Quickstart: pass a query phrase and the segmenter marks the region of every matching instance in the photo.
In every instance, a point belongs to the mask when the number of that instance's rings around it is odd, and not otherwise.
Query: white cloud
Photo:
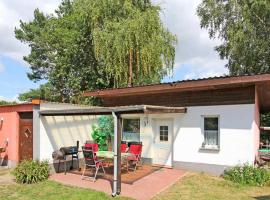
[[[11,0],[1,0],[0,3],[0,55],[8,56],[9,57],[23,62],[23,56],[29,54],[29,48],[24,44],[23,44],[15,38],[14,31],[15,27],[19,27],[19,20],[26,21],[30,21],[33,17],[34,8],[38,8],[43,11],[47,13],[51,13],[56,9],[60,2],[60,0],[29,0],[25,1]]]
[[[222,75],[228,71],[224,68],[225,62],[220,60],[218,55],[214,50],[214,46],[219,45],[219,41],[209,39],[207,31],[200,28],[199,19],[196,13],[197,6],[202,0],[152,0],[156,3],[160,4],[164,10],[161,16],[164,22],[171,32],[177,35],[179,41],[176,50],[176,69],[184,66],[189,66],[191,72],[185,76],[195,78],[203,76],[214,75]],[[29,54],[29,48],[17,40],[14,35],[14,28],[19,26],[19,20],[28,21],[33,19],[33,12],[36,7],[47,13],[52,13],[58,6],[61,0],[29,0],[25,1],[11,0],[0,0],[0,55],[4,55],[23,62],[22,56]]]
[[[15,102],[13,101],[18,102],[19,102],[18,97],[18,95],[16,95],[10,98],[4,97],[5,96],[0,96],[0,100],[11,102]]]
[[[176,50],[176,62],[175,66],[176,70],[182,67],[187,66],[189,67],[189,72],[182,78],[198,78],[210,76],[215,76],[222,75],[228,72],[225,67],[226,61],[221,60],[216,52],[215,53],[214,47],[221,43],[217,40],[211,40],[209,39],[207,30],[201,29],[200,26],[200,20],[196,13],[196,10],[201,0],[153,0],[157,3],[163,8],[163,14],[161,14],[162,20],[172,33],[176,34],[178,39],[178,44]]]
[[[210,77],[219,76],[227,74],[227,69],[223,66],[225,65],[225,61],[216,61],[215,59],[211,59],[211,58],[207,61],[203,58],[199,57],[195,57],[188,62],[190,68],[190,72],[185,75],[184,78],[185,79],[204,78]],[[184,65],[186,64],[180,64],[180,67]]]

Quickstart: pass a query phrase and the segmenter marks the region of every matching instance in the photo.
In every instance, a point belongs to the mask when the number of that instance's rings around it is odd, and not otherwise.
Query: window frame
[[[203,140],[202,144],[201,149],[212,150],[220,150],[220,115],[203,115],[201,116],[202,118],[202,124],[201,128],[202,127],[201,131],[203,136]],[[217,137],[218,137],[217,140],[217,144],[215,145],[209,145],[205,144],[205,138],[206,140],[205,133],[205,118],[216,118],[218,119],[218,123],[217,126],[218,124]]]
[[[167,125],[160,125],[159,128],[159,142],[169,142],[169,126]],[[163,140],[162,141],[161,138],[161,127],[167,127],[167,131],[166,129],[167,133],[167,137],[165,137],[165,136],[163,133],[162,138],[163,136]],[[162,132],[165,133],[163,132],[165,131],[163,128]],[[166,139],[168,140],[164,140],[164,138],[168,138]]]
[[[123,126],[121,133],[122,131],[122,133],[121,137],[123,141],[124,137],[123,136],[125,131],[124,130],[124,120],[137,120],[139,121],[138,125],[139,123],[139,131],[138,133],[132,132],[125,132],[127,133],[131,133],[138,134],[139,136],[139,140],[138,142],[142,141],[141,140],[141,118],[139,117],[126,117],[122,118],[122,128]],[[125,141],[129,141],[129,140],[125,140]],[[130,140],[130,141],[134,141],[132,140]]]

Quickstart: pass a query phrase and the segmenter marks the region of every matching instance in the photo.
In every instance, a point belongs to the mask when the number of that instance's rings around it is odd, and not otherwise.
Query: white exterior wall
[[[255,104],[245,104],[243,105],[231,105],[209,106],[205,106],[187,107],[187,113],[175,114],[143,115],[136,115],[141,118],[140,136],[143,146],[142,156],[146,158],[152,158],[155,156],[154,141],[155,123],[156,119],[172,120],[173,124],[173,133],[174,141],[172,147],[172,160],[181,162],[210,164],[232,166],[248,162],[252,164],[255,157],[254,142],[254,132],[252,129],[252,124],[254,124],[254,120]],[[201,150],[201,147],[204,140],[203,129],[203,116],[212,115],[219,116],[220,134],[220,151],[208,150]],[[131,116],[126,115],[122,117],[130,118]]]
[[[174,161],[190,162],[211,164],[232,166],[248,162],[252,164],[255,158],[254,145],[254,137],[252,129],[252,125],[254,121],[254,104],[250,105],[233,105],[193,107],[188,107],[187,113],[181,117],[174,119],[175,127],[174,156]],[[213,151],[199,150],[204,140],[203,133],[203,115],[219,115],[220,135],[220,151]]]
[[[75,146],[77,139],[80,143],[81,147],[87,140],[91,140],[92,126],[94,124],[96,124],[96,116],[39,116],[37,113],[34,117],[34,124],[38,126],[35,127],[34,136],[34,159],[45,160],[49,160],[49,162],[52,162],[52,152],[64,146]],[[82,108],[82,106],[77,106],[69,104],[59,104],[45,103],[40,105],[40,110],[65,109],[71,109]]]
[[[174,141],[172,145],[171,155],[174,162],[200,163],[207,164],[233,166],[239,164],[248,162],[253,163],[255,157],[254,138],[254,132],[252,128],[255,118],[255,104],[246,104],[244,105],[231,105],[207,106],[187,107],[187,113],[175,114],[142,115],[123,115],[124,118],[140,117],[140,138],[143,144],[143,148],[142,157],[149,158],[154,158],[155,154],[154,145],[155,123],[157,119],[171,120],[173,124],[173,135]],[[92,125],[96,123],[97,118],[94,116],[56,116],[40,117],[34,114],[34,158],[42,160],[46,159],[52,161],[51,155],[53,151],[58,149],[63,146],[76,145],[76,141],[79,140],[81,145],[87,140],[91,140]],[[200,150],[202,144],[204,140],[203,133],[203,115],[215,115],[219,116],[220,132],[220,151],[212,151]],[[41,104],[40,110],[53,109],[74,108],[74,105],[63,105]]]

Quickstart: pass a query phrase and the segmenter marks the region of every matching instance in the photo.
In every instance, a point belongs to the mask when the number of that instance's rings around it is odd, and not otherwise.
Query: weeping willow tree
[[[93,41],[95,54],[98,61],[104,64],[108,75],[113,75],[115,87],[136,85],[147,83],[159,82],[163,76],[171,72],[173,68],[175,55],[175,45],[177,41],[176,37],[167,30],[162,23],[159,16],[160,11],[160,7],[152,5],[149,0],[101,0],[97,1],[93,0],[79,0],[76,4],[78,11],[90,16],[94,40]]]
[[[176,37],[167,30],[162,23],[159,16],[161,10],[159,6],[155,6],[148,0],[63,0],[54,14],[45,14],[37,9],[34,12],[34,19],[29,22],[20,21],[20,27],[15,29],[16,38],[30,47],[31,52],[23,59],[29,63],[31,69],[28,76],[32,81],[46,80],[51,88],[48,88],[52,97],[56,96],[59,101],[66,102],[81,103],[81,93],[86,90],[92,90],[131,85],[138,85],[156,82],[160,82],[163,77],[172,71],[174,64]]]

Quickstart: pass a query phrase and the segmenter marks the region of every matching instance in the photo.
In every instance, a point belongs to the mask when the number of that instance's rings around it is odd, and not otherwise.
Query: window
[[[218,148],[219,144],[219,118],[217,117],[204,117],[204,140],[203,147],[206,148]]]
[[[160,126],[160,141],[168,141],[168,126]]]
[[[123,129],[122,140],[125,141],[140,141],[140,119],[123,119]]]

